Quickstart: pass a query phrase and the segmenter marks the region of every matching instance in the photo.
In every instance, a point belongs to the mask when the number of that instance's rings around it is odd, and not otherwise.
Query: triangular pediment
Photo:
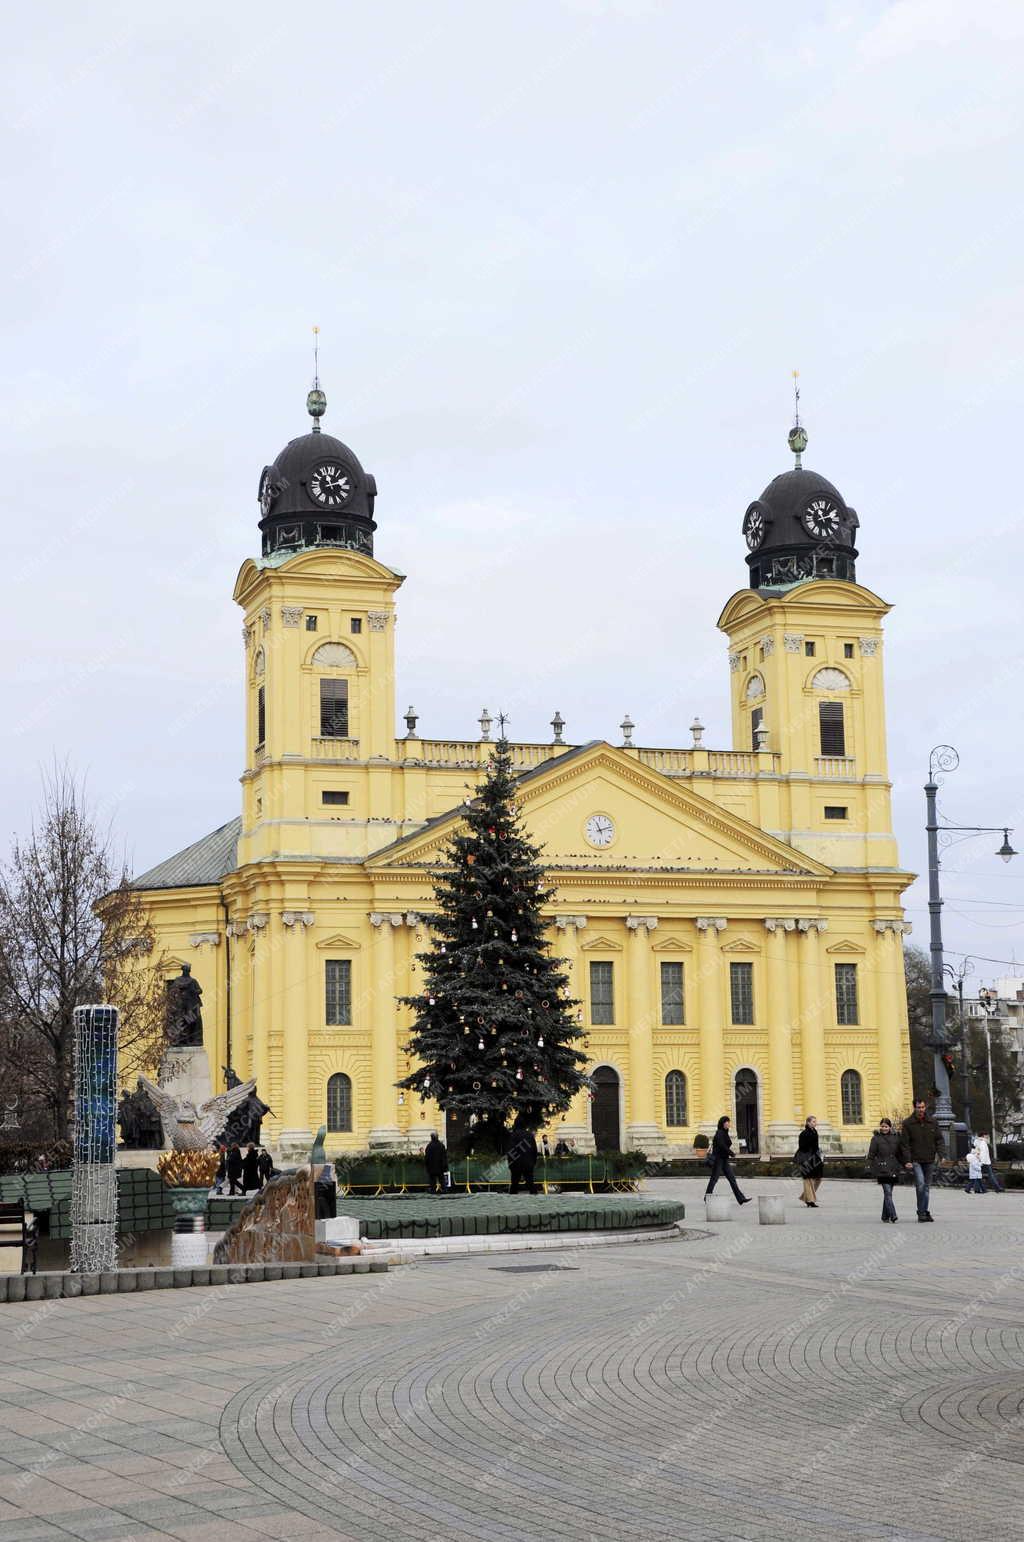
[[[830,946],[825,950],[830,954],[849,954],[862,955],[866,952],[865,948],[852,942],[847,940],[843,940]]]
[[[661,952],[692,952],[692,945],[681,937],[670,934],[652,942],[652,951]]]
[[[610,951],[621,952],[623,947],[621,943],[602,935],[598,935],[588,938],[580,944],[581,951],[598,951],[605,952]]]
[[[690,780],[673,779],[649,768],[629,752],[600,742],[567,753],[520,777],[517,794],[525,827],[542,845],[545,865],[550,873],[670,873],[831,876],[831,868],[760,829],[736,813],[694,789]],[[366,866],[371,873],[393,867],[433,867],[442,862],[445,848],[462,815],[461,803],[419,830],[369,857]],[[599,847],[592,842],[595,818],[606,843]]]
[[[739,953],[748,954],[757,954],[761,952],[760,944],[745,936],[734,939],[720,946],[720,953],[733,954]]]
[[[320,949],[335,949],[356,950],[361,947],[360,942],[342,933],[337,933],[329,937],[317,941],[316,947]]]

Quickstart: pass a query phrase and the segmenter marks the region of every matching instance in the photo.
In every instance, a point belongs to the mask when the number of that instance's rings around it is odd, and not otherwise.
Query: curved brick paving
[[[956,1193],[937,1197],[935,1227],[877,1225],[874,1186],[829,1184],[816,1215],[791,1206],[786,1228],[759,1228],[750,1210],[695,1242],[456,1259],[405,1266],[390,1275],[209,1291],[53,1303],[35,1331],[25,1331],[38,1307],[5,1308],[0,1317],[11,1413],[0,1446],[0,1537],[172,1538],[232,1542],[264,1538],[483,1542],[699,1539],[976,1539],[1017,1542],[1024,1451],[1024,1193],[978,1203]],[[71,1445],[31,1488],[10,1474],[42,1450],[49,1419]],[[129,1384],[131,1396],[79,1437],[67,1435],[99,1395]],[[679,1180],[662,1191],[686,1198],[696,1219],[695,1185]]]

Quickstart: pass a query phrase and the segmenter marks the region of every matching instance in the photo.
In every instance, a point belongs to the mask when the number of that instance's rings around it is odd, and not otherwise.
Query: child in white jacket
[[[981,1194],[985,1192],[982,1180],[982,1168],[981,1153],[976,1142],[969,1150],[967,1154],[968,1172],[968,1180],[964,1192]]]

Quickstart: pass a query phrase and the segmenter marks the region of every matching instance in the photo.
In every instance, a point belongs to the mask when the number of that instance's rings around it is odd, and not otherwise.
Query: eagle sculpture
[[[147,1094],[160,1115],[165,1135],[175,1150],[208,1150],[221,1134],[231,1113],[255,1091],[255,1080],[245,1081],[223,1093],[209,1099],[197,1107],[189,1100],[176,1098],[141,1074],[137,1083]]]

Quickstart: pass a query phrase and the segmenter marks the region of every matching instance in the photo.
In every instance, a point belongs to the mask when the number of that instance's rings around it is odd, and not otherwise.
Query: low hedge
[[[565,1157],[539,1157],[535,1173],[536,1184],[562,1188],[587,1189],[624,1185],[632,1186],[649,1168],[645,1152],[604,1152],[599,1155],[576,1154]],[[419,1189],[428,1187],[423,1157],[397,1152],[367,1153],[344,1153],[334,1160],[339,1184],[346,1189],[369,1190]],[[453,1189],[461,1191],[505,1186],[510,1179],[505,1158],[489,1155],[450,1159],[449,1168]]]

